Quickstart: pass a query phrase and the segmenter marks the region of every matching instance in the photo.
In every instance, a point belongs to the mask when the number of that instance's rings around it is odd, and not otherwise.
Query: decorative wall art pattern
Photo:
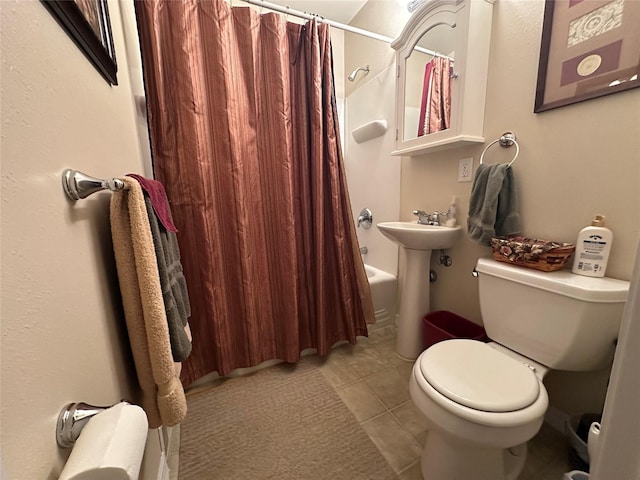
[[[616,0],[597,9],[570,22],[567,47],[571,47],[596,36],[607,32],[622,25],[622,21],[624,5],[624,0]]]
[[[638,76],[640,65],[640,0],[546,0],[537,87],[534,112],[539,112],[626,90],[640,86]]]

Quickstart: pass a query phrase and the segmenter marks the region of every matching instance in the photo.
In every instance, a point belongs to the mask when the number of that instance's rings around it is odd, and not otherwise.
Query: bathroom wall
[[[537,114],[533,113],[544,2],[513,0],[502,0],[494,4],[494,10],[484,132],[488,143],[509,129],[517,134],[521,150],[514,167],[525,235],[574,243],[578,231],[589,223],[596,213],[605,214],[609,228],[614,232],[614,241],[607,272],[608,276],[628,280],[631,276],[633,261],[640,236],[640,157],[640,89],[633,90],[592,100]],[[460,199],[459,220],[465,226],[472,183],[457,183],[458,159],[472,157],[476,168],[483,146],[479,146],[402,159],[401,218],[410,220],[409,210],[416,204],[425,205],[430,210],[446,206],[453,192]],[[451,310],[480,323],[476,280],[470,275],[477,257],[490,255],[490,249],[476,244],[466,238],[450,251],[455,264],[450,268],[433,265],[440,278],[433,286],[433,308]],[[604,400],[608,376],[606,372],[575,374],[553,372],[546,380],[552,404],[567,413],[599,410]],[[493,146],[486,154],[485,161],[492,163],[510,161],[514,150]]]
[[[396,38],[410,17],[410,14],[406,8],[406,4],[401,1],[379,0],[368,0],[348,24],[352,26],[365,29],[392,38]],[[345,71],[347,75],[355,68],[369,64],[371,71],[368,78],[372,78],[388,68],[395,65],[395,52],[387,43],[351,33],[345,33]],[[346,87],[347,97],[353,91],[360,87],[364,82],[347,82]],[[363,74],[360,71],[358,79]]]
[[[74,204],[65,198],[61,186],[61,171],[68,166],[102,178],[133,172],[145,172],[136,126],[136,112],[132,96],[119,2],[110,0],[109,7],[118,64],[118,86],[109,86],[39,1],[0,1],[2,71],[1,110],[2,203],[1,234],[2,315],[1,364],[1,440],[3,479],[57,479],[68,453],[57,448],[54,436],[57,414],[66,403],[80,401],[104,406],[132,396],[135,375],[125,329],[113,257],[108,218],[109,193],[100,193]]]
[[[395,69],[390,66],[376,74],[372,72],[366,77],[357,77],[356,82],[361,81],[362,85],[352,91],[346,100],[346,163],[349,191],[354,219],[357,219],[363,207],[369,208],[373,214],[373,225],[368,230],[361,226],[357,231],[360,246],[366,246],[369,252],[363,255],[365,263],[395,275],[397,271],[397,246],[380,233],[375,224],[381,222],[398,220],[400,195],[400,159],[389,155],[394,147],[394,91]],[[351,134],[352,130],[374,120],[386,120],[389,127],[384,135],[357,144]]]
[[[595,213],[607,215],[607,225],[615,233],[607,276],[629,280],[640,233],[640,157],[640,88],[537,114],[533,113],[544,2],[533,0],[501,0],[494,3],[494,10],[484,132],[488,144],[508,129],[517,134],[521,149],[514,171],[518,188],[524,235],[574,243],[578,231],[589,223]],[[457,183],[458,159],[473,157],[476,168],[483,146],[448,150],[413,158],[402,158],[402,177],[400,189],[400,220],[413,220],[412,209],[445,210],[453,194],[459,196],[458,221],[465,226],[472,183]],[[451,310],[476,322],[481,323],[477,294],[477,284],[471,273],[477,257],[490,255],[490,248],[473,243],[466,238],[448,252],[453,258],[453,267],[441,267],[435,258],[431,266],[438,274],[438,281],[432,285],[432,308]],[[546,381],[553,405],[565,412],[592,411],[599,409],[604,400],[608,371],[591,374],[551,374]],[[349,36],[346,46],[346,71],[350,71],[352,58],[366,58],[370,48],[377,53],[386,46],[372,40],[352,42]],[[514,151],[493,146],[484,159],[490,163],[510,161]],[[377,9],[379,19],[387,18],[382,3],[369,1],[365,8]],[[374,31],[382,20],[357,25]],[[386,8],[399,8],[391,1]]]
[[[348,32],[345,33],[344,70],[345,77],[356,68],[369,65],[369,75],[359,72],[354,82],[345,82],[346,100],[345,136],[347,176],[353,215],[355,220],[364,207],[372,209],[374,225],[369,229],[357,228],[360,246],[367,246],[368,253],[362,256],[366,263],[396,275],[398,267],[397,246],[381,235],[374,224],[386,221],[397,221],[399,217],[401,159],[390,155],[395,143],[394,115],[395,95],[395,52],[388,44]],[[393,38],[398,35],[409,16],[407,8],[400,8],[397,2],[369,0],[352,19],[350,25],[366,29]],[[358,144],[353,139],[350,131],[374,120],[387,120],[388,130],[383,136]]]

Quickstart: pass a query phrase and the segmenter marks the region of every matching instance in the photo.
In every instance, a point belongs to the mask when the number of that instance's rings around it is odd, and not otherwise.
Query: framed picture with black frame
[[[534,112],[540,112],[639,87],[640,55],[640,0],[546,0]]]
[[[117,67],[107,3],[107,0],[41,0],[42,4],[47,8],[58,22],[91,62],[102,76],[112,85],[117,85]]]

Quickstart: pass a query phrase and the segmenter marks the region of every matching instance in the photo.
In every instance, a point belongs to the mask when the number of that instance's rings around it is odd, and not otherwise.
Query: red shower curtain
[[[270,358],[296,362],[302,349],[314,347],[323,355],[340,339],[355,343],[357,335],[366,335],[366,323],[374,321],[373,306],[353,224],[339,139],[333,81],[331,49],[328,26],[311,21],[304,26],[287,22],[282,16],[271,13],[262,15],[247,7],[232,7],[224,1],[136,1],[136,5],[143,57],[155,175],[165,184],[175,219],[192,309],[193,352],[183,365],[182,380],[187,384],[214,370],[223,375],[238,367],[254,366]]]

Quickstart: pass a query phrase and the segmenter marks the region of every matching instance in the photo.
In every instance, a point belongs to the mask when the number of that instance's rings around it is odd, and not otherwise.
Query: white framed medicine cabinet
[[[493,7],[494,0],[427,0],[412,15],[398,38],[391,43],[391,47],[396,50],[396,145],[392,155],[399,156],[417,156],[428,152],[484,142],[483,126]],[[448,128],[436,132],[419,135],[420,112],[423,101],[423,87],[425,67],[435,56],[447,57],[452,60],[450,91],[450,123]]]

